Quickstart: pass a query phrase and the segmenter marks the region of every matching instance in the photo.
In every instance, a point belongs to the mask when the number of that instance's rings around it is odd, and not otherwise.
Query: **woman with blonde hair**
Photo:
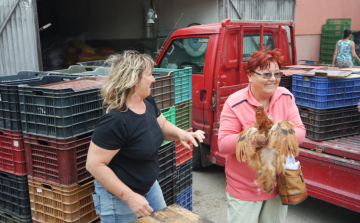
[[[123,53],[111,56],[107,61],[111,65],[110,72],[101,93],[104,99],[103,106],[107,113],[100,117],[94,131],[89,149],[86,166],[87,170],[95,177],[95,189],[93,196],[96,211],[103,223],[131,222],[138,218],[150,215],[153,211],[157,211],[166,207],[163,195],[157,179],[159,172],[159,162],[158,151],[164,139],[168,141],[180,140],[185,147],[190,148],[188,140],[197,146],[196,138],[202,143],[204,136],[204,132],[198,131],[191,133],[185,131],[168,122],[161,113],[150,93],[150,85],[155,82],[152,72],[154,61],[147,54],[141,54],[136,51],[124,51]]]

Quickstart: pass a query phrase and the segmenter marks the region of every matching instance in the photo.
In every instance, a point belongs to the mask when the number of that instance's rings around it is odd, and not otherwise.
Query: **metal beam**
[[[16,8],[20,1],[21,0],[17,0],[17,1],[14,5],[10,12],[3,23],[0,29],[0,35],[1,35],[7,24],[9,22],[12,15],[15,11]]]

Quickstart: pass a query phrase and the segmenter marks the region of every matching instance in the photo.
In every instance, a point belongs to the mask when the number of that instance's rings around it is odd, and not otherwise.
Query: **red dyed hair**
[[[263,70],[269,67],[270,63],[273,62],[277,63],[280,69],[284,64],[284,58],[282,55],[281,51],[278,49],[274,49],[272,50],[260,51],[256,51],[247,59],[248,63],[247,67],[246,74],[248,74],[254,71],[259,67],[259,69]]]

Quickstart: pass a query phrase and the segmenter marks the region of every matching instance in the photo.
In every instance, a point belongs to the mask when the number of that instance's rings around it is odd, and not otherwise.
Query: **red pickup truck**
[[[248,82],[245,72],[247,65],[246,59],[255,51],[265,49],[264,47],[281,49],[284,56],[286,66],[297,64],[295,37],[295,26],[293,21],[253,21],[224,19],[221,23],[216,24],[192,26],[175,31],[168,40],[156,61],[158,68],[167,68],[178,69],[191,66],[193,71],[192,78],[192,126],[194,131],[200,129],[205,132],[206,138],[199,148],[194,149],[193,163],[195,168],[212,164],[225,165],[225,157],[218,151],[218,131],[221,111],[224,103],[229,95],[247,86]],[[300,154],[297,158],[301,162],[309,194],[320,199],[360,212],[360,135],[337,145],[335,142],[318,142],[308,139],[301,145]]]

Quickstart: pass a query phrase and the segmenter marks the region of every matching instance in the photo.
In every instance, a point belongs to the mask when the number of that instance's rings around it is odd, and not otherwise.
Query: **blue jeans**
[[[137,215],[135,214],[126,202],[110,193],[99,184],[97,180],[95,180],[95,190],[93,194],[93,199],[97,215],[100,215],[102,223],[127,223],[138,219]],[[155,182],[148,193],[144,195],[149,204],[155,212],[167,207],[158,181]]]

